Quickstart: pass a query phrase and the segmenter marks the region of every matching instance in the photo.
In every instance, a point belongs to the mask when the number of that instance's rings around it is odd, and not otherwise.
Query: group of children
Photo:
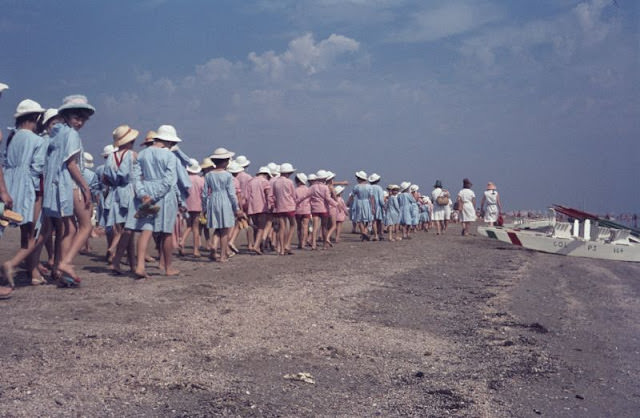
[[[381,240],[386,229],[389,242],[408,238],[411,230],[428,230],[435,206],[429,197],[420,195],[418,186],[405,182],[382,189],[379,175],[355,172],[356,183],[346,202],[342,196],[348,182],[335,180],[336,174],[322,169],[307,176],[288,163],[262,165],[252,177],[248,171],[250,160],[221,147],[200,162],[187,156],[178,146],[181,141],[173,125],[164,125],[146,134],[137,152],[133,145],[140,135],[139,131],[127,125],[118,126],[113,132],[113,143],[103,147],[104,163],[93,169],[93,157],[84,151],[79,131],[96,110],[83,95],[67,96],[58,109],[44,109],[37,102],[27,99],[19,103],[15,115],[15,128],[5,143],[4,178],[0,178],[0,198],[7,207],[22,215],[20,248],[13,257],[2,264],[2,273],[10,287],[0,287],[0,297],[9,296],[14,285],[14,270],[24,262],[33,285],[47,283],[43,276],[48,275],[61,287],[75,287],[82,281],[73,266],[74,257],[86,246],[95,224],[105,229],[108,242],[106,258],[113,274],[122,275],[121,262],[126,255],[131,275],[141,279],[147,278],[148,248],[151,242],[156,246],[161,271],[170,277],[180,273],[171,265],[175,247],[182,256],[188,235],[193,234],[193,256],[200,257],[200,232],[204,232],[210,258],[224,263],[239,251],[235,241],[245,229],[249,252],[258,255],[270,249],[281,255],[292,255],[293,236],[297,233],[297,248],[326,249],[339,242],[343,222],[350,218],[363,240]],[[48,267],[39,262],[43,246],[49,253]]]

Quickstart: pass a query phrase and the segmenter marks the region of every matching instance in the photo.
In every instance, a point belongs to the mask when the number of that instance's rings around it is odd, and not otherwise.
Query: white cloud
[[[483,1],[475,1],[451,2],[441,3],[437,8],[426,8],[416,13],[412,16],[406,28],[393,34],[390,39],[396,42],[429,42],[456,35],[467,33],[489,23],[497,21],[504,17],[504,13],[493,4]]]
[[[215,58],[202,65],[197,65],[195,72],[197,76],[204,81],[209,83],[224,80],[228,80],[232,76],[234,71],[239,69],[240,65],[235,65],[230,61],[223,58]]]

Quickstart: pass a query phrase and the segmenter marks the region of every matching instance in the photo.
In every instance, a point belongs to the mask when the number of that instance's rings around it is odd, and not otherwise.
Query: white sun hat
[[[308,179],[307,180],[307,176],[304,173],[300,172],[296,174],[296,178],[301,182],[304,184],[306,184]]]
[[[9,87],[7,84],[1,83],[0,84],[0,93],[1,93],[6,90],[10,88]]]
[[[176,143],[182,142],[182,140],[177,136],[177,132],[174,126],[170,125],[161,125],[155,133],[154,138],[155,139]]]
[[[329,173],[325,170],[321,169],[317,171],[316,174],[317,179],[325,179],[327,178]]]
[[[244,167],[243,167],[235,161],[231,161],[228,166],[227,169],[227,171],[233,174],[242,172],[243,170],[244,172]]]
[[[100,154],[105,158],[117,151],[118,151],[119,148],[111,144],[108,145],[107,145],[103,148],[103,152]]]
[[[211,168],[215,168],[215,166],[209,157],[205,157],[200,165],[201,170],[202,169]]]
[[[334,190],[336,194],[336,195],[340,195],[344,190],[344,187],[340,185],[339,185],[337,186],[336,186]]]
[[[316,175],[316,174],[311,173],[313,174],[309,174],[308,179],[308,181],[314,181],[318,179]]]
[[[329,180],[333,180],[331,179],[335,178],[336,174],[335,173],[331,171],[327,171],[327,175],[326,179],[327,181]]]
[[[84,166],[87,168],[93,168],[94,166],[94,157],[88,152],[83,152],[82,157],[83,155]]]
[[[48,108],[44,113],[42,120],[42,125],[45,126],[52,118],[57,116],[58,114],[58,110],[54,108]]]
[[[212,154],[208,157],[212,159],[229,159],[235,155],[235,153],[228,150],[225,148],[221,147],[214,150],[213,154]]]
[[[271,170],[266,166],[261,166],[258,171],[257,174],[267,174],[267,175],[271,176]]]
[[[372,173],[368,178],[368,181],[371,183],[379,181],[381,177],[376,173]]]
[[[190,158],[189,161],[189,166],[186,168],[187,172],[191,173],[192,174],[196,174],[201,173],[202,169],[200,165],[196,159]]]
[[[114,130],[112,134],[115,146],[120,147],[128,143],[135,141],[139,134],[139,131],[132,128],[128,125],[120,125]]]
[[[419,186],[415,184],[414,184],[410,186],[410,190],[411,192],[415,192],[419,190]]]
[[[86,96],[77,94],[78,95],[72,95],[68,96],[63,99],[63,104],[58,109],[59,112],[70,109],[82,109],[87,110],[91,112],[91,114],[95,113],[95,108],[89,104]]]
[[[239,155],[239,156],[235,158],[235,162],[239,164],[241,167],[245,167],[249,166],[251,162],[247,158],[247,157],[243,155]]]
[[[284,163],[280,165],[280,173],[284,173],[285,174],[293,172],[297,170],[289,163]]]
[[[43,113],[47,110],[41,107],[39,103],[30,99],[26,99],[21,101],[18,105],[16,109],[16,113],[14,115],[14,119],[28,114],[37,113]]]
[[[407,189],[411,186],[411,183],[407,181],[403,181],[400,185],[400,190],[403,191]]]
[[[367,175],[366,172],[365,172],[361,170],[361,171],[356,172],[355,175],[358,178],[362,180],[368,181]]]

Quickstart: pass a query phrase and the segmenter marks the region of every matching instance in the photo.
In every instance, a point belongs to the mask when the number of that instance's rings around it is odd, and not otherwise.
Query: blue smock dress
[[[109,155],[104,167],[103,177],[110,187],[104,204],[107,209],[106,222],[106,226],[111,226],[124,223],[135,215],[133,180],[132,181],[135,161],[133,151],[127,150],[123,154],[113,153]]]
[[[96,208],[96,212],[97,224],[102,227],[106,227],[106,216],[108,212],[105,207],[105,193],[109,187],[103,182],[103,177],[105,165],[104,164],[96,167],[95,172],[98,182],[95,192],[98,196]]]
[[[371,186],[372,194],[374,198],[375,208],[374,219],[382,221],[383,220],[384,196],[384,191],[381,186],[375,184]]]
[[[371,205],[372,190],[370,184],[358,184],[354,186],[352,193],[353,195],[353,220],[356,222],[369,222],[373,220],[373,217]]]
[[[411,194],[407,192],[404,192],[397,195],[400,212],[400,216],[399,223],[402,225],[412,225],[412,217],[411,208],[412,202],[415,202],[415,200]]]
[[[4,177],[8,192],[13,200],[13,210],[24,217],[21,225],[36,221],[34,217],[36,193],[40,188],[40,176],[44,168],[47,145],[45,140],[31,131],[24,129],[19,129],[11,140],[7,147],[4,165]]]
[[[141,205],[141,198],[146,195],[150,197],[153,204],[161,207],[156,215],[137,219],[132,217],[126,221],[125,228],[135,230],[147,230],[169,234],[173,233],[178,211],[178,202],[175,190],[177,178],[176,173],[176,157],[167,149],[153,146],[149,146],[138,154],[137,161],[134,166],[133,186],[134,184],[136,209]]]
[[[419,221],[420,211],[419,206],[412,194],[411,196],[412,199],[411,204],[411,225],[415,226],[418,225]]]
[[[400,215],[400,209],[398,201],[398,195],[389,195],[386,204],[384,216],[384,224],[388,226],[391,225],[395,225],[399,223]]]
[[[207,226],[214,229],[229,228],[235,226],[235,215],[239,207],[233,182],[233,175],[226,171],[211,171],[204,176],[205,184],[203,190],[203,203],[206,199]]]
[[[72,216],[74,212],[73,194],[77,187],[68,169],[69,162],[75,159],[81,172],[84,168],[84,163],[81,157],[83,150],[81,138],[76,130],[65,124],[59,123],[53,127],[51,140],[49,142],[45,167],[46,174],[44,179],[43,214],[50,217],[59,218]]]

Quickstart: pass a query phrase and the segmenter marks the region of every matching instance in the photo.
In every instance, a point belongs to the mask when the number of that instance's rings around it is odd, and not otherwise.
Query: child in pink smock
[[[200,174],[202,170],[197,160],[191,158],[190,164],[187,170],[191,184],[185,203],[188,212],[187,227],[182,236],[179,243],[179,252],[183,256],[183,248],[189,233],[193,232],[193,257],[200,257],[200,234],[199,230],[200,226],[199,219],[202,212],[202,191],[204,187],[204,179]]]
[[[279,227],[277,240],[278,242],[278,249],[279,255],[292,255],[291,242],[296,225],[296,194],[294,185],[289,177],[295,170],[291,164],[287,163],[283,163],[280,167],[280,176],[275,179],[272,183],[272,187],[274,198],[274,215],[278,218]]]
[[[273,197],[269,180],[271,174],[268,167],[260,167],[256,176],[250,180],[247,186],[247,214],[251,217],[253,224],[256,229],[253,246],[248,249],[258,255],[262,254],[261,246],[263,238],[269,235],[270,231],[270,227],[268,227],[268,223],[271,219],[271,211],[273,207]]]
[[[298,173],[295,178],[296,186],[295,192],[296,204],[296,216],[298,240],[298,248],[302,249],[308,240],[308,231],[309,221],[311,217],[310,194],[310,189],[306,186],[307,180],[307,176],[303,173]]]

